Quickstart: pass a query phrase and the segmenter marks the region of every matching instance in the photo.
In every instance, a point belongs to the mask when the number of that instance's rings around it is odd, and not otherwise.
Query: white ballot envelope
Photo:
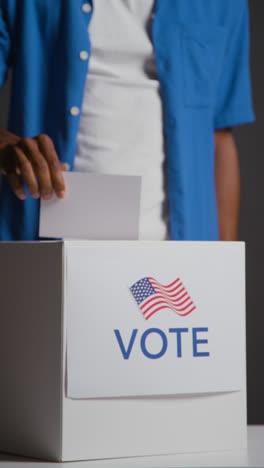
[[[39,236],[50,238],[65,238],[99,240],[138,240],[138,235],[140,200],[141,176],[104,175],[100,174],[82,173],[64,173],[67,191],[66,198],[58,199],[54,193],[52,200],[47,201],[41,200]]]

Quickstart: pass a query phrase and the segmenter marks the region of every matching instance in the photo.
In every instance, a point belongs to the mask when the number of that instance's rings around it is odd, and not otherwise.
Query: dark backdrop
[[[249,0],[251,27],[251,70],[254,106],[257,121],[251,125],[239,127],[235,130],[235,134],[240,156],[242,187],[242,195],[239,239],[246,241],[247,247],[247,364],[248,386],[248,423],[253,424],[264,424],[264,311],[264,276],[263,272],[264,258],[264,159],[263,143],[264,133],[264,56],[263,52],[264,38],[263,20],[264,12],[264,1]]]
[[[257,119],[256,123],[238,128],[234,132],[239,150],[241,167],[242,189],[241,217],[239,239],[247,242],[247,352],[248,396],[248,424],[264,424],[264,367],[263,363],[264,353],[264,286],[263,282],[264,248],[264,224],[263,220],[264,214],[264,156],[263,152],[264,122],[264,57],[263,49],[264,39],[263,21],[264,13],[264,1],[256,0],[249,0],[251,24],[251,63],[254,106]],[[0,99],[0,128],[6,125],[10,83],[10,79],[1,92]]]

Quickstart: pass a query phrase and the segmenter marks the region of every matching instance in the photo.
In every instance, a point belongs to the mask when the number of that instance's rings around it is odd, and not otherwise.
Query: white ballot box
[[[0,329],[0,450],[13,453],[57,461],[63,461],[237,449],[246,448],[245,307],[244,244],[237,242],[215,242],[54,241],[30,243],[0,243],[1,324]]]

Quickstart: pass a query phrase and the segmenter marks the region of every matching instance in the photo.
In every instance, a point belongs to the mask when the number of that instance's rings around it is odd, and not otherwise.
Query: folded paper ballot
[[[65,199],[59,199],[54,195],[52,199],[48,201],[41,200],[39,236],[50,238],[109,240],[138,240],[141,177],[134,176],[106,175],[74,172],[64,174],[67,191]]]

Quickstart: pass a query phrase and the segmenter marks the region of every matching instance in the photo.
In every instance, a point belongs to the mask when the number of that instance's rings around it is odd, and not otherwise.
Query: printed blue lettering
[[[165,333],[161,330],[157,328],[152,328],[147,330],[142,334],[141,341],[141,349],[144,355],[149,358],[152,359],[157,359],[163,356],[165,353],[167,349],[167,339]],[[152,333],[156,333],[160,335],[162,340],[162,346],[161,351],[155,354],[150,353],[146,348],[146,338]]]
[[[192,333],[193,331],[193,356],[195,357],[199,357],[208,356],[211,354],[208,352],[198,352],[197,348],[198,344],[207,344],[209,340],[205,339],[198,339],[197,337],[197,333],[204,332],[208,332],[208,328],[193,328]]]
[[[119,330],[114,330],[115,335],[117,339],[121,351],[124,359],[129,359],[134,343],[138,330],[134,328],[128,345],[127,351],[125,348]]]
[[[188,328],[170,328],[169,331],[169,333],[176,333],[177,337],[177,357],[182,357],[182,348],[181,333],[185,333],[189,331]]]

